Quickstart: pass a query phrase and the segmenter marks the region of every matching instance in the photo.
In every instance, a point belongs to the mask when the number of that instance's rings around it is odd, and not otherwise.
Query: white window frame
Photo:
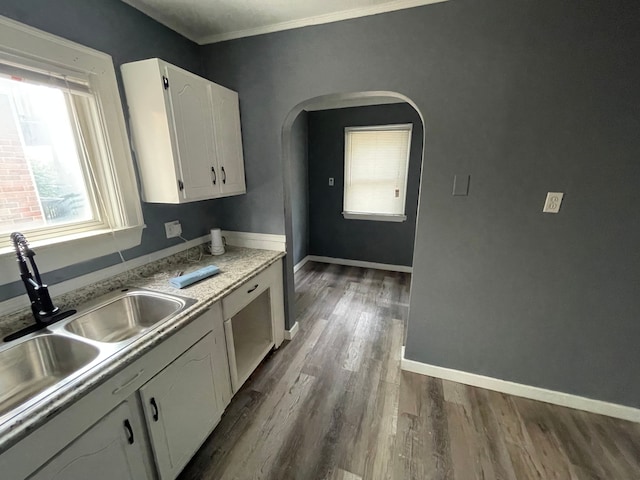
[[[344,180],[343,203],[343,210],[342,214],[345,219],[354,220],[382,221],[387,222],[403,222],[407,220],[406,214],[406,200],[408,185],[408,174],[411,149],[413,123],[399,124],[350,127],[345,127],[344,132],[344,140],[345,144],[344,157]],[[405,167],[405,183],[403,205],[403,214],[380,214],[356,212],[351,212],[346,210],[345,206],[348,187],[347,179],[347,175],[349,167],[348,146],[348,133],[355,131],[390,131],[393,130],[409,130],[409,147],[407,150],[407,157]]]
[[[106,175],[98,180],[98,188],[104,200],[105,222],[87,230],[62,227],[51,229],[52,235],[36,235],[37,240],[29,242],[38,252],[38,265],[41,272],[47,272],[77,263],[134,247],[140,244],[144,225],[140,199],[113,62],[111,56],[0,16],[0,58],[5,61],[53,74],[82,79],[87,84],[95,97],[106,145],[99,158],[109,162]],[[15,264],[15,255],[12,246],[1,246],[0,251],[0,270],[9,274],[0,279],[0,285],[19,280]]]

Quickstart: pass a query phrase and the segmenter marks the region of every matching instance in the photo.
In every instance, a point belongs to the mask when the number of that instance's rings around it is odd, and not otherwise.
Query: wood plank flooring
[[[484,479],[537,479],[640,480],[640,425],[400,371],[400,349],[405,334],[410,276],[406,274],[314,263],[309,263],[296,275],[297,297],[296,307],[300,329],[296,337],[267,358],[233,399],[217,428],[184,471],[179,479],[367,480]]]

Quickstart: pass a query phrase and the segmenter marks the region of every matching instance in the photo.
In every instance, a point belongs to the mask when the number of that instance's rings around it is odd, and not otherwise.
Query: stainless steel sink
[[[55,335],[40,335],[0,351],[0,417],[11,410],[25,403],[93,361],[100,353],[99,349],[89,344],[67,337]]]
[[[105,343],[115,343],[124,341],[139,335],[160,322],[178,313],[196,301],[143,290],[124,290],[108,298],[98,305],[85,312],[80,312],[78,317],[68,322],[64,328],[71,333],[92,340]]]
[[[160,323],[174,316],[194,304],[196,300],[139,289],[123,289],[100,298],[81,308],[78,313],[20,340],[0,345],[0,424],[23,409],[44,399],[63,386],[70,387],[83,382],[87,372],[125,347],[128,343]]]

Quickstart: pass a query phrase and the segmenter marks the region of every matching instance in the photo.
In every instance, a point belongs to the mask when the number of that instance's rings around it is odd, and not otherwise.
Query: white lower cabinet
[[[0,455],[0,478],[28,478],[32,480],[140,480],[149,479],[174,480],[218,424],[231,398],[272,347],[277,348],[283,341],[284,317],[281,262],[279,261],[215,304],[197,318],[55,416],[31,434]]]
[[[277,348],[281,345],[284,335],[284,314],[282,276],[282,262],[278,261],[267,269],[245,283],[222,300],[225,321],[224,325],[232,387],[234,393],[238,391],[255,369],[262,361],[272,348]]]
[[[216,303],[176,337],[186,337],[179,342],[171,338],[122,372],[122,379],[107,387],[92,404],[97,405],[105,400],[105,394],[129,390],[128,397],[117,401],[116,407],[78,436],[31,477],[30,480],[103,480],[122,479],[141,480],[153,478],[174,480],[218,423],[231,398],[231,389],[221,305]],[[143,378],[144,374],[156,367],[155,374]],[[65,412],[73,413],[74,405]],[[40,438],[46,438],[48,434],[43,432]],[[154,366],[166,359],[159,368]]]
[[[59,454],[41,470],[31,477],[32,480],[110,480],[114,479],[125,480],[139,480],[149,478],[144,459],[145,448],[144,439],[145,432],[135,407],[135,398],[122,403],[78,438]]]
[[[159,475],[162,480],[173,479],[177,476],[218,423],[222,412],[216,400],[214,374],[215,369],[227,368],[225,364],[217,365],[214,359],[215,343],[213,331],[202,339],[139,390],[145,414],[145,420],[149,431],[152,448]]]

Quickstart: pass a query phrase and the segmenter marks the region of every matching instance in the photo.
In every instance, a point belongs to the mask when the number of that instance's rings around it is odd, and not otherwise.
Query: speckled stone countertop
[[[41,401],[14,415],[10,412],[0,417],[0,454],[43,424],[57,413],[66,408],[186,325],[215,303],[283,257],[285,252],[252,249],[228,246],[225,254],[219,256],[201,255],[199,246],[186,251],[128,271],[97,283],[54,298],[54,303],[62,309],[77,308],[87,302],[124,287],[142,288],[194,299],[196,303],[172,318],[154,327],[106,359],[83,375],[81,384],[71,388],[63,386]],[[169,285],[168,280],[182,272],[187,273],[212,264],[220,267],[220,273],[183,289],[177,289]],[[28,311],[23,311],[0,318],[0,335],[4,336],[32,323],[33,320]]]

